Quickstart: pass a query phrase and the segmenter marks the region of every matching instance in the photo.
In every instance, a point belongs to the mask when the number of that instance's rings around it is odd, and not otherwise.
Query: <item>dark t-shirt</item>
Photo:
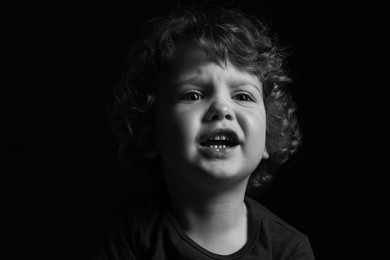
[[[152,198],[141,203],[131,204],[126,203],[115,209],[105,221],[101,230],[99,242],[93,260],[127,260],[134,259],[173,260],[180,259],[193,260],[220,259],[288,259],[313,260],[314,256],[308,238],[273,214],[258,202],[248,197],[245,198],[248,214],[248,232],[247,243],[238,251],[230,255],[219,255],[211,252],[200,246],[186,234],[174,216],[166,199],[161,199],[167,196],[161,196],[160,199]]]

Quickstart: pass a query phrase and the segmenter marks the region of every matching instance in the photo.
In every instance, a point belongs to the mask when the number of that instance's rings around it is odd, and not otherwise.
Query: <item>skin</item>
[[[245,191],[250,175],[263,158],[268,158],[265,146],[266,116],[262,94],[262,84],[255,75],[237,68],[230,63],[218,64],[209,60],[202,51],[188,44],[178,45],[172,64],[162,76],[157,93],[155,146],[161,158],[163,171],[174,212],[186,233],[197,243],[212,252],[226,255],[236,252],[246,243],[247,231],[247,219],[244,201]],[[233,149],[220,152],[201,146],[200,142],[204,136],[226,128],[236,133],[240,144]]]

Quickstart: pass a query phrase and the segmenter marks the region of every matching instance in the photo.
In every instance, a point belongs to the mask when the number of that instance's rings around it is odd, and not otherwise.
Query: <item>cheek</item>
[[[266,118],[265,113],[257,111],[258,112],[251,112],[245,113],[245,114],[242,120],[243,129],[245,133],[248,143],[246,143],[250,146],[251,152],[259,152],[259,149],[264,149],[265,145],[266,129]]]
[[[182,151],[189,143],[195,139],[196,130],[198,129],[198,123],[196,110],[190,109],[184,109],[180,107],[173,107],[169,109],[162,109],[157,113],[156,128],[156,141],[157,145],[163,149],[178,150]]]

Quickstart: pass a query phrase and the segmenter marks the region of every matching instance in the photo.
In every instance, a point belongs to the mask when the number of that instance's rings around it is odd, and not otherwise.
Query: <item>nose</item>
[[[232,110],[228,102],[220,100],[215,100],[210,106],[206,114],[206,121],[215,121],[227,119],[228,120],[232,120],[234,119],[234,115]]]

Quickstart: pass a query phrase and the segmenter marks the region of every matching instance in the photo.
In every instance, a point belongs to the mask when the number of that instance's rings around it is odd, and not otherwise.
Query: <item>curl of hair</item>
[[[134,45],[129,54],[128,67],[121,80],[115,88],[113,101],[110,108],[113,131],[119,142],[119,157],[134,172],[133,175],[147,186],[150,185],[150,180],[156,180],[161,177],[158,168],[158,158],[149,158],[144,154],[152,139],[154,128],[153,111],[156,98],[155,91],[157,84],[158,73],[163,73],[172,58],[175,51],[175,45],[180,42],[190,42],[202,49],[211,60],[221,63],[231,62],[237,67],[255,74],[263,84],[263,97],[266,110],[267,121],[266,136],[266,147],[269,154],[269,159],[263,160],[251,176],[251,180],[249,184],[253,187],[265,187],[272,182],[276,169],[290,157],[297,149],[301,142],[301,136],[296,115],[296,107],[292,100],[288,88],[291,82],[285,71],[283,62],[286,57],[284,50],[276,46],[266,26],[255,18],[247,15],[238,10],[232,10],[220,8],[214,8],[208,10],[180,9],[175,11],[169,16],[157,18],[147,23],[145,28],[148,32],[143,39]]]

